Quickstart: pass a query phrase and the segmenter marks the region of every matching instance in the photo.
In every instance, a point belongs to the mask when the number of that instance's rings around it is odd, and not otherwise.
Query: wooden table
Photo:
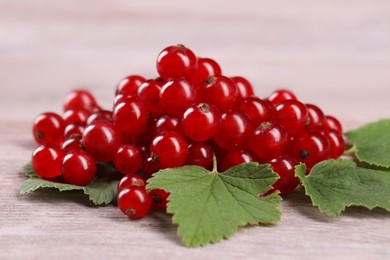
[[[242,228],[232,239],[202,248],[187,249],[181,243],[169,216],[156,210],[140,221],[130,221],[113,206],[96,208],[78,192],[59,193],[52,190],[39,191],[25,196],[19,196],[18,188],[24,177],[20,172],[21,166],[30,159],[31,152],[35,145],[31,135],[31,121],[39,112],[48,111],[61,112],[61,101],[72,88],[83,87],[90,89],[104,107],[110,108],[116,83],[127,74],[139,73],[148,77],[155,77],[155,58],[161,49],[171,44],[184,43],[201,56],[213,57],[220,63],[226,75],[243,75],[254,84],[257,94],[264,97],[280,86],[290,88],[305,102],[318,104],[326,113],[337,115],[347,130],[390,115],[390,2],[386,0],[311,1],[307,0],[243,1],[228,2],[220,0],[204,1],[92,1],[0,0],[0,158],[0,259],[74,259],[78,257],[89,259],[125,258],[130,259],[243,259],[390,259],[390,214],[378,209],[371,211],[360,208],[350,208],[339,218],[330,218],[321,214],[299,190],[284,198],[282,221],[276,225]]]

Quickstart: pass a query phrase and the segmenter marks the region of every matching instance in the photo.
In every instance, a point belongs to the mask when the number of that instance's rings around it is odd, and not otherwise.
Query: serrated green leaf
[[[377,122],[369,124],[355,130],[350,131],[345,134],[348,138],[354,144],[355,150],[355,154],[358,160],[374,165],[384,167],[390,167],[390,120],[382,120]]]
[[[354,161],[344,159],[330,160],[322,162],[313,167],[309,175],[305,176],[306,171],[304,163],[296,167],[296,176],[299,177],[307,195],[311,198],[313,205],[318,206],[320,211],[330,216],[338,216],[346,207],[353,206],[362,206],[371,209],[376,207],[380,207],[390,211],[390,172],[386,169],[374,169],[358,167]]]
[[[33,177],[35,178],[30,178],[26,180],[21,184],[20,189],[20,193],[23,195],[29,192],[35,191],[36,190],[40,188],[53,188],[58,189],[61,193],[62,191],[79,190],[83,190],[84,187],[68,184],[53,182],[48,180],[40,179],[42,178],[37,178]]]
[[[279,209],[281,197],[274,193],[259,200],[259,194],[266,192],[279,177],[273,172],[268,165],[259,165],[255,162],[236,166],[221,174],[210,172],[203,168],[195,166],[186,166],[178,168],[161,170],[153,175],[147,186],[148,190],[159,188],[170,192],[167,212],[173,214],[173,222],[179,225],[178,232],[186,246],[194,247],[214,243],[231,236],[237,231],[238,227],[258,223],[274,223],[280,220],[281,213]]]
[[[113,201],[116,197],[117,196],[117,192],[118,180],[101,180],[97,179],[92,182],[86,186],[85,185],[84,192],[87,196],[88,195],[90,200],[96,205],[108,204]]]
[[[92,182],[85,186],[80,186],[52,181],[43,179],[38,176],[33,169],[31,162],[26,164],[22,168],[22,172],[29,178],[23,182],[20,187],[20,193],[23,195],[41,188],[52,188],[56,189],[60,191],[82,190],[84,194],[88,195],[90,200],[96,205],[110,204],[115,198],[116,200],[118,180],[115,177],[116,172],[109,167],[105,167],[104,165],[100,165],[99,169],[100,171],[97,176]]]
[[[33,163],[30,162],[26,163],[22,168],[22,172],[26,175],[24,176],[31,177],[38,177],[38,176],[33,169],[32,164]]]

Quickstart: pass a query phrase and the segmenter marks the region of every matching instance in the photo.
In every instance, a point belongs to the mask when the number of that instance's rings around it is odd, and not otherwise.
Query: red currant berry
[[[142,165],[142,176],[144,180],[148,180],[152,175],[154,173],[160,170],[159,166],[159,162],[157,157],[154,155],[152,155],[145,158]]]
[[[70,184],[82,186],[86,185],[92,181],[96,174],[97,169],[96,164],[94,159],[91,155],[86,152],[82,150],[72,150],[67,153],[64,158],[62,164],[62,177],[66,182]]]
[[[97,106],[97,103],[94,97],[89,91],[80,89],[81,90],[75,90],[69,93],[66,97],[64,103],[64,111],[76,109],[85,109],[91,111]]]
[[[61,145],[61,149],[65,152],[68,152],[74,150],[83,150],[83,148],[81,140],[81,136],[77,136],[79,135],[75,136],[74,136],[68,139]]]
[[[257,162],[258,158],[251,152],[247,150],[238,150],[234,151],[231,151],[227,153],[221,163],[220,167],[220,171],[225,171],[231,168],[240,164],[251,162]]]
[[[167,203],[168,203],[167,199],[170,194],[164,190],[160,189],[154,189],[150,191],[149,194],[152,200],[152,205],[165,209],[167,208]]]
[[[159,134],[153,139],[150,148],[151,155],[152,154],[158,158],[158,164],[161,169],[168,168],[180,167],[185,163],[188,153],[188,145],[184,137],[177,133],[172,131],[168,131]]]
[[[188,137],[195,141],[205,141],[211,139],[218,131],[221,119],[221,115],[215,107],[206,103],[201,103],[199,104],[195,104],[190,107],[184,112],[181,124],[184,132]]]
[[[166,115],[161,117],[156,121],[154,129],[154,135],[167,131],[174,131],[184,136],[184,133],[181,127],[181,121],[178,117]]]
[[[161,51],[158,56],[156,65],[159,75],[165,80],[175,79],[180,77],[187,76],[191,71],[197,67],[197,59],[195,55],[192,51],[181,44],[179,44],[174,46],[170,46]]]
[[[144,216],[148,213],[151,206],[151,199],[149,195],[146,191],[144,187],[132,186],[133,187],[128,187],[121,190],[118,195],[117,201],[119,209],[126,215],[132,219],[136,219],[140,218]]]
[[[154,80],[148,80],[146,81],[139,87],[138,92],[139,99],[143,102],[147,110],[153,114],[153,115],[157,115],[162,113],[161,109],[160,100],[160,94],[163,83],[162,78],[158,78]]]
[[[203,99],[208,103],[213,105],[217,107],[221,111],[226,111],[235,107],[238,100],[238,91],[237,87],[233,81],[229,78],[224,76],[212,76],[207,79],[205,84],[201,90]]]
[[[118,184],[118,193],[125,188],[134,186],[145,187],[145,182],[142,177],[136,174],[130,173],[121,178],[120,182]]]
[[[71,138],[75,136],[81,136],[85,128],[86,127],[82,124],[78,123],[73,123],[66,126],[64,132],[64,138],[65,140]]]
[[[292,156],[286,155],[281,155],[268,161],[268,162],[273,170],[275,172],[279,175],[279,179],[277,181],[273,186],[273,190],[279,190],[281,194],[285,194],[289,193],[295,189],[299,185],[300,181],[298,177],[295,177],[295,167],[298,163]]]
[[[35,172],[41,177],[46,179],[53,178],[61,174],[61,165],[65,154],[60,148],[54,145],[50,144],[44,144],[46,145],[41,145],[36,148],[33,152],[32,157],[32,166]]]
[[[167,82],[161,89],[160,97],[161,107],[166,114],[177,116],[182,116],[183,112],[190,106],[195,102],[197,95],[197,89],[193,83],[185,78],[178,78]]]
[[[324,114],[320,108],[314,105],[310,104],[305,104],[306,107],[308,112],[309,123],[307,126],[308,129],[314,131],[319,131],[323,129],[324,128],[325,118]]]
[[[316,164],[324,160],[329,159],[330,153],[330,148],[328,140],[321,134],[317,132],[305,131],[294,139],[290,145],[289,148],[288,154],[294,157],[297,161],[302,162],[306,164],[307,169],[308,173],[312,167]]]
[[[108,122],[104,121],[97,121],[87,126],[82,136],[82,143],[88,153],[90,153],[95,160],[103,162],[110,161],[113,159],[118,149],[121,144],[121,136],[117,129],[113,125]]]
[[[289,138],[287,133],[279,124],[275,123],[268,122],[264,122],[254,131],[249,141],[249,147],[260,159],[271,158],[277,156],[281,154],[285,151],[287,147],[289,142]]]
[[[198,56],[198,67],[192,71],[191,76],[190,74],[189,79],[195,84],[193,85],[199,86],[203,85],[206,79],[211,76],[218,76],[222,75],[222,71],[219,65],[215,60],[208,58],[199,58]]]
[[[242,77],[238,76],[234,76],[236,77],[231,77],[231,78],[236,85],[238,90],[238,94],[239,100],[241,100],[249,97],[254,95],[254,91],[252,86],[250,82],[246,79]]]
[[[141,153],[137,147],[131,145],[125,144],[120,146],[118,150],[113,159],[114,164],[117,170],[122,173],[125,174],[135,173],[141,168],[142,164],[142,157]]]
[[[39,144],[54,144],[58,146],[63,142],[63,135],[65,124],[62,118],[58,115],[54,113],[49,112],[43,113],[37,116],[34,121],[33,126],[33,134],[35,141]]]
[[[137,94],[138,89],[140,86],[145,80],[146,79],[141,76],[137,75],[131,75],[126,77],[122,80],[119,83],[116,90],[116,95],[121,94],[128,94],[136,96]]]
[[[114,107],[118,104],[128,99],[138,99],[138,95],[137,93],[133,94],[127,93],[119,93],[121,94],[117,94],[114,99]]]
[[[136,136],[142,133],[147,129],[148,123],[148,113],[145,106],[141,101],[133,99],[128,99],[116,105],[113,112],[113,118],[114,124],[120,132],[124,135]]]
[[[286,130],[288,134],[292,137],[302,132],[307,124],[308,120],[308,114],[306,106],[300,102],[296,100],[286,100],[276,106],[273,112],[272,117],[272,121],[273,121],[279,124]]]
[[[71,109],[64,112],[63,118],[65,122],[65,125],[74,124],[76,123],[79,124],[85,125],[87,120],[91,113],[87,110],[82,108],[77,108],[79,109]]]
[[[285,89],[281,89],[273,92],[267,99],[269,101],[275,106],[287,100],[297,100],[297,97],[290,91]]]
[[[268,102],[257,97],[255,97],[251,96],[251,97],[246,98],[239,104],[238,109],[246,113],[251,121],[253,126],[257,127],[262,123],[267,121],[270,120],[272,109]]]
[[[99,111],[94,113],[89,116],[86,122],[87,125],[89,125],[94,122],[99,121],[106,121],[112,123],[113,121],[113,119],[112,112],[107,110],[101,110]]]
[[[250,120],[247,115],[243,112],[239,110],[230,110],[232,111],[222,114],[220,126],[218,131],[214,138],[215,143],[224,149],[229,150],[236,150],[242,148],[252,130],[252,126]]]
[[[187,165],[196,165],[202,167],[206,169],[211,170],[211,169],[213,165],[213,150],[207,143],[201,142],[191,142],[188,146],[188,154],[187,159],[185,163]]]
[[[339,132],[333,129],[326,129],[321,132],[324,137],[328,140],[330,147],[330,158],[332,159],[336,159],[340,157],[344,152],[345,147],[343,135]]]
[[[335,117],[327,115],[326,117],[325,115],[325,129],[333,129],[341,133],[343,133],[342,125],[341,124]]]

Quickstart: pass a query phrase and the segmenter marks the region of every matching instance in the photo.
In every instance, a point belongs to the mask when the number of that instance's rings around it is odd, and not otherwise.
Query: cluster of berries
[[[148,80],[138,75],[132,75],[125,78],[118,84],[112,110],[101,110],[92,94],[85,90],[75,90],[66,97],[64,104],[64,114],[60,116],[54,113],[44,113],[36,117],[33,128],[33,135],[40,146],[33,151],[32,162],[34,170],[43,178],[49,179],[58,178],[70,184],[85,185],[94,179],[96,172],[96,162],[112,162],[116,169],[125,176],[118,188],[118,204],[123,212],[133,218],[139,218],[147,213],[152,203],[166,208],[166,199],[169,194],[162,190],[155,190],[150,193],[145,192],[145,182],[152,174],[160,169],[179,167],[185,165],[196,165],[212,170],[215,157],[219,171],[224,171],[238,164],[250,162],[269,163],[281,177],[273,186],[274,190],[278,190],[283,194],[290,192],[300,183],[294,175],[294,167],[300,162],[306,163],[308,171],[318,162],[331,158],[337,158],[344,152],[344,143],[341,125],[336,118],[324,114],[321,109],[314,105],[301,103],[292,92],[285,90],[276,90],[269,97],[262,99],[254,95],[253,88],[249,81],[242,77],[230,77],[224,76],[218,63],[212,59],[198,57],[189,49],[182,45],[168,46],[158,55],[157,62],[158,78]]]

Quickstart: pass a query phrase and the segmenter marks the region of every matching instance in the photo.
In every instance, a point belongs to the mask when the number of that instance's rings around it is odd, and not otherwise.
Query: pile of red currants
[[[249,162],[269,163],[281,177],[273,186],[273,190],[278,190],[283,194],[289,193],[299,185],[299,180],[294,175],[294,167],[300,162],[306,163],[308,171],[317,163],[327,159],[340,157],[344,150],[344,142],[341,125],[335,117],[324,115],[321,109],[314,105],[301,103],[291,91],[279,89],[264,99],[255,96],[252,85],[243,77],[230,77],[224,76],[218,63],[212,59],[198,57],[189,49],[182,45],[168,46],[158,55],[157,64],[158,78],[147,80],[138,75],[132,75],[125,78],[118,84],[112,110],[104,110],[100,108],[92,94],[85,90],[75,90],[65,98],[63,116],[53,113],[42,113],[34,120],[33,133],[35,139],[40,146],[35,149],[32,156],[32,165],[37,174],[43,178],[79,185],[87,185],[96,177],[96,162],[110,162],[124,176],[118,187],[118,205],[123,212],[132,218],[139,218],[147,213],[152,204],[166,208],[168,193],[162,190],[153,190],[148,194],[145,189],[145,182],[152,174],[160,169],[179,167],[185,165],[196,165],[212,170],[215,156],[219,172],[223,172],[236,165]]]

